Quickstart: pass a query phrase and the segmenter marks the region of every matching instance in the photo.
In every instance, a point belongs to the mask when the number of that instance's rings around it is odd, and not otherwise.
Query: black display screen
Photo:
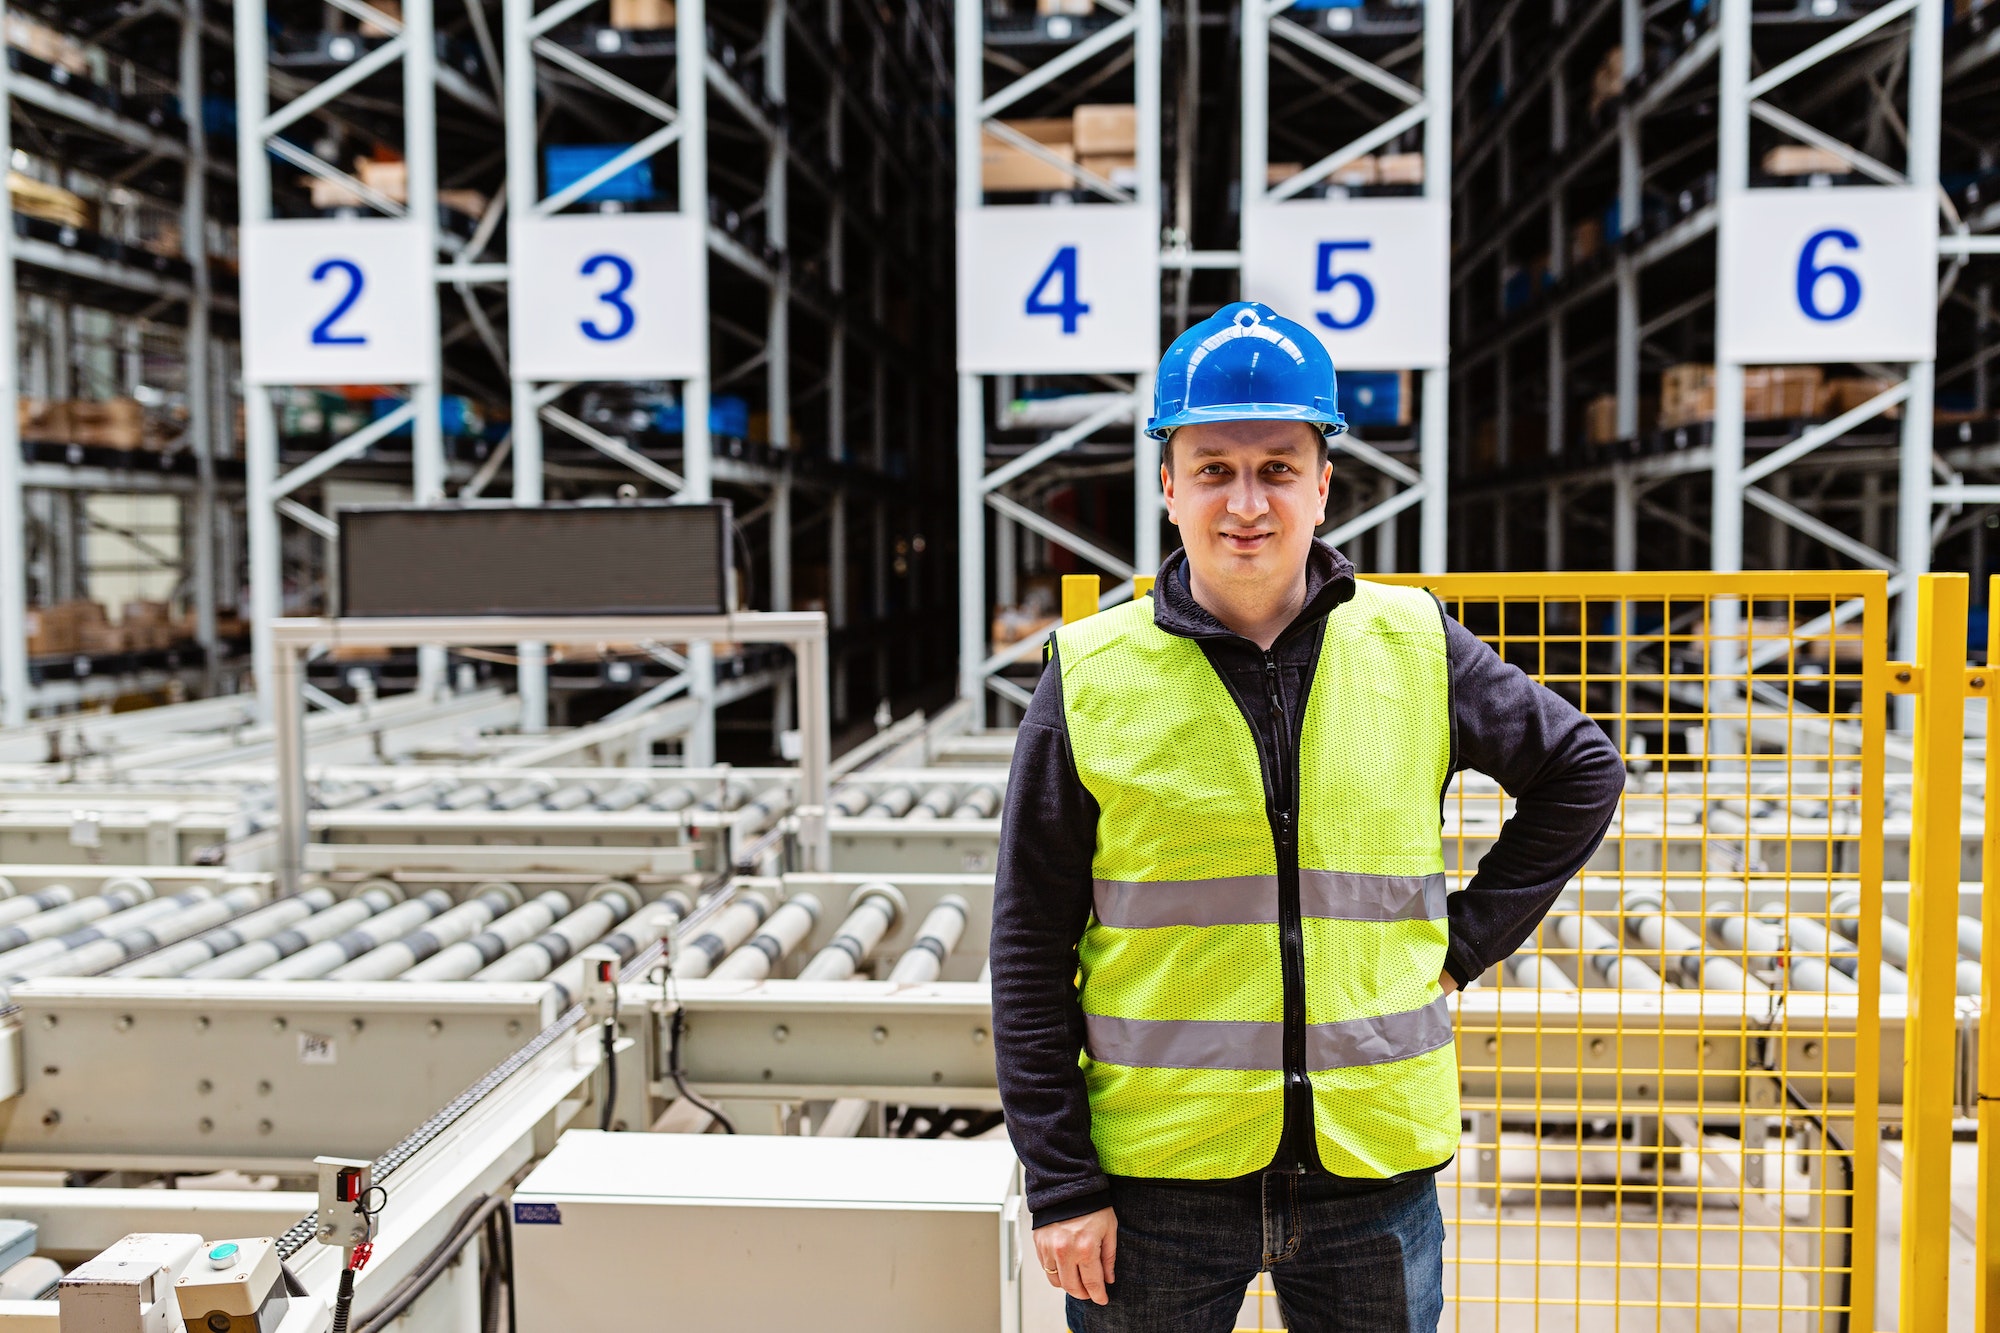
[[[729,504],[650,503],[522,506],[476,502],[436,506],[370,506],[339,510],[341,615],[360,617],[612,615],[701,615],[727,612]]]

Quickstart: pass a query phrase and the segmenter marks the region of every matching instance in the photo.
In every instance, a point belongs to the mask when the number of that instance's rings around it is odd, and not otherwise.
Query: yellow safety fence
[[[1945,1330],[1951,1325],[1952,1135],[1978,1115],[1979,1199],[2000,1193],[1987,1086],[2000,1093],[2000,1034],[1977,1022],[1993,970],[1977,967],[1982,926],[1960,921],[1959,883],[1981,873],[1960,832],[1967,698],[1989,693],[1985,669],[1966,668],[1968,580],[1960,574],[1922,577],[1917,660],[1892,663],[1888,577],[1869,572],[1389,575],[1388,581],[1424,586],[1493,650],[1592,716],[1627,756],[1628,790],[1605,842],[1519,951],[1456,999],[1465,1133],[1439,1184],[1447,1228],[1446,1330]],[[1447,871],[1468,883],[1514,803],[1490,778],[1466,772],[1450,785],[1443,808]],[[1988,1210],[1978,1209],[1977,1292],[1957,1291],[1958,1310],[1975,1305],[1982,1333],[2000,1333]],[[1282,1327],[1267,1275],[1246,1294],[1242,1328]],[[1096,610],[1096,579],[1064,587],[1066,619]],[[1890,735],[1893,694],[1914,694],[1914,731]],[[1985,883],[2000,877],[1991,838],[1982,840]],[[1988,753],[1986,829],[2000,786]],[[1894,1299],[1877,1300],[1883,1266],[1895,1266]],[[1885,1178],[1891,1227],[1879,1225]]]

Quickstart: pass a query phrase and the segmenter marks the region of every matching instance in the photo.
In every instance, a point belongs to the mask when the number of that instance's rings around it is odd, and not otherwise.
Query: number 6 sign
[[[1449,269],[1444,205],[1430,199],[1365,199],[1290,202],[1254,205],[1247,211],[1244,227],[1243,294],[1315,329],[1339,369],[1398,369],[1442,366],[1447,354],[1446,294]]]
[[[438,355],[437,309],[430,263],[415,227],[396,220],[278,220],[252,224],[244,233],[243,348],[246,380],[261,384],[403,383],[428,377]]]
[[[706,255],[699,253],[700,233],[677,213],[614,215],[573,215],[515,220],[510,233],[510,310],[512,369],[515,378],[533,381],[605,381],[681,379],[706,372],[706,303],[702,296]]]
[[[1918,189],[1854,187],[1810,189],[1761,189],[1725,195],[1720,214],[1719,344],[1723,359],[1747,364],[1925,360],[1935,355],[1936,295],[1936,202]]]

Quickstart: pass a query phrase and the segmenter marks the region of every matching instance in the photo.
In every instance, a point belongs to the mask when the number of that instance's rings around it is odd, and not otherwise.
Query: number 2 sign
[[[1020,206],[961,210],[958,221],[958,299],[959,369],[974,373],[1112,372],[1151,369],[1160,354],[1157,214],[1150,207],[1089,205],[1068,207]]]
[[[1908,188],[1852,187],[1811,189],[1762,189],[1725,194],[1720,215],[1719,344],[1722,358],[1747,364],[1925,360],[1936,354],[1936,199]]]
[[[679,379],[706,372],[705,254],[700,253],[700,232],[678,213],[613,215],[574,215],[516,220],[510,233],[512,371],[516,378],[533,381],[605,381]]]
[[[1315,330],[1340,369],[1398,369],[1442,366],[1447,354],[1446,300],[1448,269],[1445,208],[1429,199],[1312,200],[1251,206],[1244,223],[1243,288],[1245,299],[1260,301]]]
[[[428,376],[438,357],[437,308],[430,265],[415,227],[396,220],[280,220],[252,224],[244,231],[243,346],[246,379],[259,384],[405,383]]]

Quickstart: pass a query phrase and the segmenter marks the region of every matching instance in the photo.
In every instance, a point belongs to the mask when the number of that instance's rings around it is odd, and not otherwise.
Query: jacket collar
[[[1240,639],[1194,599],[1189,588],[1185,548],[1177,548],[1163,562],[1154,587],[1155,625],[1165,632],[1189,639]],[[1304,627],[1316,623],[1354,595],[1355,569],[1349,560],[1333,547],[1315,537],[1307,553],[1305,602],[1292,623],[1279,635],[1280,643]]]

